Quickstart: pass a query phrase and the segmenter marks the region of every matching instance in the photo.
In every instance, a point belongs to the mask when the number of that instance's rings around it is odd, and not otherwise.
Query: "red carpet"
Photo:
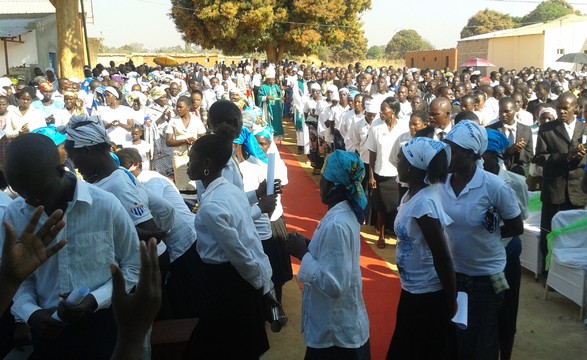
[[[362,238],[361,249],[361,266],[363,281],[363,293],[370,322],[371,355],[374,360],[385,359],[390,340],[395,326],[396,312],[401,290],[399,279],[388,266],[370,247]],[[289,184],[285,187],[282,199],[288,232],[296,231],[307,237],[311,238],[319,222],[327,211],[327,207],[321,203],[318,186],[309,176],[286,146],[278,146],[282,158],[288,169]],[[299,261],[292,258],[295,275],[299,268]]]

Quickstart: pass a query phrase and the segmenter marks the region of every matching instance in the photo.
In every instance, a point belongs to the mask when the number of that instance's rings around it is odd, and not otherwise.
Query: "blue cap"
[[[35,133],[43,135],[48,137],[54,142],[56,146],[58,146],[65,142],[66,138],[66,135],[62,134],[63,133],[58,132],[55,126],[48,126],[47,127],[43,127],[30,131],[33,133]]]

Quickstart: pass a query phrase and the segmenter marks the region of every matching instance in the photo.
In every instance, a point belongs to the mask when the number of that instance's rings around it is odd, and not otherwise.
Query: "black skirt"
[[[285,221],[283,215],[279,219],[271,222],[272,237],[267,240],[261,241],[265,253],[268,257],[272,268],[272,281],[275,286],[281,286],[293,278],[293,273],[291,263],[291,259],[285,245],[287,234]]]
[[[206,302],[201,312],[199,321],[190,338],[183,357],[185,359],[257,359],[270,348],[265,329],[265,319],[261,291],[254,289],[238,272],[230,263],[218,264],[206,264],[200,260],[200,267],[203,276],[206,295]]]
[[[196,248],[196,243],[195,243],[178,258],[170,264],[168,279],[165,288],[171,307],[172,317],[176,319],[195,318],[199,317],[200,309],[203,307],[204,295],[202,288],[203,279],[197,265],[199,258]]]
[[[374,210],[380,212],[384,212],[388,214],[391,214],[397,210],[399,199],[399,186],[396,180],[396,177],[387,177],[374,174],[377,186],[372,192],[371,199],[371,204]]]

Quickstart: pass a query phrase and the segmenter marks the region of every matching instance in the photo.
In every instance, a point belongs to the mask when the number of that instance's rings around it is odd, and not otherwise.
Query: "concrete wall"
[[[574,65],[569,63],[556,62],[556,59],[560,58],[563,54],[558,54],[557,49],[564,49],[564,54],[577,52],[582,52],[586,50],[585,46],[585,42],[587,38],[587,22],[576,22],[567,22],[563,26],[546,30],[544,36],[544,59],[543,68],[550,67],[557,69],[564,69],[568,70],[572,69]]]
[[[8,57],[8,67],[22,67],[24,63],[27,68],[31,64],[38,64],[37,49],[36,30],[21,35],[21,39],[22,43],[6,41]],[[5,60],[4,42],[0,40],[0,74],[5,75],[7,72],[7,68]],[[18,40],[17,36],[16,40]]]
[[[55,14],[49,16],[36,22],[36,32],[38,64],[41,69],[44,70],[50,66],[49,53],[53,53],[57,54],[57,31]]]
[[[457,48],[452,48],[450,49],[422,51],[412,51],[406,52],[405,61],[405,65],[408,67],[414,67],[422,69],[428,68],[435,69],[441,69],[448,67],[453,70],[457,67]]]
[[[544,62],[544,34],[532,35],[497,38],[490,39],[488,47],[488,55],[487,59],[497,66],[488,68],[487,71],[491,71],[496,70],[500,67],[519,70],[525,67],[535,66],[542,67]]]

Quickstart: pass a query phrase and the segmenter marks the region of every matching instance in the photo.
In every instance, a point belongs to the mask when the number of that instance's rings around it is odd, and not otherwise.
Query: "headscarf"
[[[66,91],[63,93],[64,97],[66,96],[71,97],[77,99],[78,97],[78,93],[73,91]]]
[[[448,163],[450,163],[451,152],[448,144],[425,137],[416,137],[411,140],[402,146],[402,152],[411,165],[421,170],[427,170],[429,165],[432,160],[439,152],[443,150],[446,151]]]
[[[488,144],[487,147],[486,152],[492,151],[497,152],[500,156],[503,156],[503,151],[509,147],[509,141],[507,137],[502,133],[496,130],[491,129],[487,129]]]
[[[270,127],[264,127],[254,132],[254,135],[263,137],[269,140],[272,140],[272,136],[271,129]]]
[[[157,86],[152,89],[151,90],[150,95],[153,101],[154,101],[164,96],[166,96],[166,92],[165,91],[162,87],[158,86]]]
[[[108,86],[107,86],[104,91],[104,92],[108,92],[112,94],[116,99],[119,99],[119,92],[114,87]]]
[[[69,121],[65,129],[67,136],[67,140],[74,141],[74,148],[79,148],[97,145],[104,143],[111,143],[101,119],[97,116],[89,116],[85,114],[80,115],[72,116]]]
[[[42,92],[50,92],[54,91],[54,88],[52,84],[48,81],[44,81],[39,84],[39,90]]]
[[[314,82],[310,87],[310,90],[316,90],[320,91],[321,89],[320,85],[318,83]]]
[[[33,133],[41,134],[42,135],[46,136],[52,140],[56,146],[58,146],[65,142],[66,138],[67,137],[63,134],[58,132],[55,126],[49,126],[45,127],[41,127],[31,131]]]
[[[258,143],[255,137],[251,131],[247,128],[243,126],[240,134],[233,142],[234,144],[241,145],[243,154],[246,158],[249,156],[253,156],[266,164],[268,163],[268,159],[266,155]]]
[[[540,118],[542,114],[547,113],[551,114],[555,119],[557,118],[557,114],[555,109],[550,107],[544,107],[539,111],[538,116]]]
[[[323,177],[335,185],[327,197],[327,201],[335,201],[339,200],[342,192],[345,199],[348,200],[355,215],[360,224],[364,219],[364,210],[367,204],[367,199],[361,184],[365,174],[365,169],[363,163],[360,158],[356,153],[339,150],[336,150],[326,158],[322,170]]]
[[[146,106],[147,99],[145,95],[139,91],[131,91],[127,98],[127,102],[132,106],[133,103],[138,99],[141,106],[142,107]]]
[[[463,120],[456,124],[444,139],[450,141],[463,148],[471,150],[476,154],[480,156],[486,151],[488,142],[486,129],[480,125],[470,120]]]

